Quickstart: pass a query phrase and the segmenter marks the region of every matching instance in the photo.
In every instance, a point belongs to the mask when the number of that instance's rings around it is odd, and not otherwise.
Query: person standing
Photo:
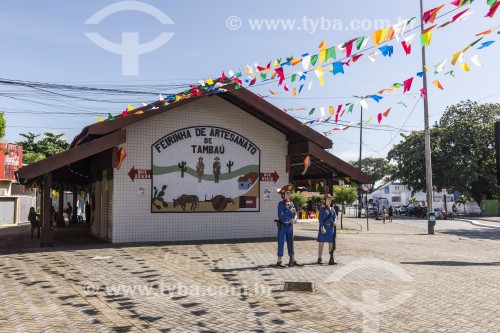
[[[383,222],[385,225],[386,221],[386,213],[387,215],[386,207],[387,206],[383,205],[382,214]]]
[[[86,201],[85,206],[85,213],[86,223],[88,224],[90,223],[91,215],[91,208],[89,202],[90,201]]]
[[[337,217],[335,209],[331,208],[332,197],[330,194],[326,194],[324,198],[325,202],[325,206],[320,208],[319,221],[319,227],[317,240],[318,244],[318,257],[317,264],[323,264],[322,257],[325,242],[329,244],[329,250],[330,258],[328,264],[331,265],[336,265],[337,263],[334,259],[334,252],[336,248],[335,237],[336,239],[336,219]]]
[[[293,241],[293,224],[296,220],[296,211],[293,204],[290,200],[291,194],[295,192],[295,188],[293,184],[288,184],[276,192],[281,194],[283,200],[279,202],[278,207],[278,221],[277,219],[278,229],[277,237],[278,245],[277,262],[276,266],[282,268],[287,266],[283,263],[284,247],[285,242],[286,240],[288,253],[290,257],[290,262],[289,266],[303,266],[295,261]]]
[[[393,206],[391,205],[389,208],[388,212],[389,216],[389,223],[392,223],[393,222],[394,210]]]
[[[72,211],[73,209],[71,204],[69,203],[71,202],[67,202],[67,205],[66,212],[69,224],[71,224],[71,219]]]

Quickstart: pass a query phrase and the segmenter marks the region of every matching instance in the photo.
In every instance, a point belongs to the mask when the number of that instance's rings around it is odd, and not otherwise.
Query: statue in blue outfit
[[[336,217],[337,219],[336,211],[331,206],[332,201],[332,197],[330,194],[326,194],[324,200],[325,198],[325,206],[320,209],[319,219],[319,228],[317,240],[319,244],[318,253],[318,259],[317,264],[323,264],[322,258],[324,243],[329,243],[329,250],[330,258],[328,264],[331,265],[336,265],[337,263],[334,259],[334,252],[336,248],[335,237],[336,239]]]
[[[296,263],[294,256],[293,231],[293,225],[296,221],[296,211],[293,204],[290,200],[291,194],[295,192],[295,188],[293,184],[289,184],[276,192],[281,194],[283,200],[278,205],[278,232],[277,236],[278,240],[278,255],[277,267],[281,268],[286,267],[282,260],[284,252],[284,244],[286,240],[288,252],[290,259],[289,265],[290,267],[303,265]]]

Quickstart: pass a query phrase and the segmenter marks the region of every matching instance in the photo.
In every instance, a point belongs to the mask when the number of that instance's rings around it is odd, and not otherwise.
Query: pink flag
[[[283,69],[282,67],[279,67],[275,69],[275,71],[279,77],[280,78],[279,81],[278,85],[281,85],[285,79],[285,78],[284,74]]]
[[[380,125],[382,118],[383,114],[381,113],[379,113],[377,117],[378,118],[378,122]]]
[[[407,93],[405,92],[410,91],[413,79],[413,77],[410,78],[404,81],[404,92],[402,93]]]
[[[407,56],[408,55],[411,53],[411,44],[407,44],[406,41],[402,41],[402,45]]]
[[[425,88],[422,88],[420,91],[424,99],[426,99],[427,98]]]
[[[497,10],[500,5],[500,1],[497,1],[497,2],[493,4],[490,8],[489,12],[487,13],[485,17],[488,17],[493,18],[493,17],[495,14]]]

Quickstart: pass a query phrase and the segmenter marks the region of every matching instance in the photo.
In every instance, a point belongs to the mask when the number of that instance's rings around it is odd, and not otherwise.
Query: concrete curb
[[[470,224],[483,227],[498,228],[500,228],[500,224],[499,226],[495,226],[486,224],[479,223],[473,220],[460,219],[456,219],[456,220],[470,223]]]

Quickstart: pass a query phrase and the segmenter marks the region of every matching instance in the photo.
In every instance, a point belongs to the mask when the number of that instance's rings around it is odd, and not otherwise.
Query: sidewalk
[[[493,217],[473,216],[469,216],[465,215],[467,216],[460,216],[456,219],[466,221],[474,225],[481,226],[491,227],[496,228],[500,228],[500,217]]]

